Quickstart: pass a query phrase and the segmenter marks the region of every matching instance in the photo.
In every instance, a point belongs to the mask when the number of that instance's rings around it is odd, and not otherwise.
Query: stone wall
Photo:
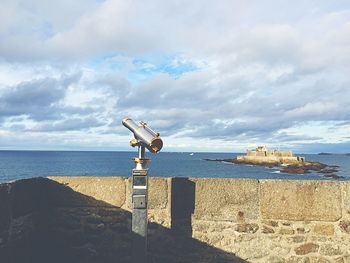
[[[311,181],[263,180],[235,179],[193,179],[196,183],[196,207],[192,218],[193,232],[193,237],[228,252],[233,253],[241,258],[251,262],[350,262],[350,182]]]
[[[249,179],[165,178],[150,178],[149,205],[149,262],[310,262],[350,262],[350,182],[332,181],[262,180]],[[31,179],[0,185],[0,260],[7,257],[7,262],[24,262],[9,259],[19,259],[18,255],[37,257],[36,262],[45,262],[42,254],[43,250],[56,255],[57,262],[130,262],[130,221],[131,215],[130,192],[131,184],[130,179],[123,177],[50,177],[50,179]],[[13,249],[22,252],[13,257]],[[57,251],[57,245],[63,248]],[[41,252],[39,256],[34,251]],[[39,244],[33,248],[33,244]]]

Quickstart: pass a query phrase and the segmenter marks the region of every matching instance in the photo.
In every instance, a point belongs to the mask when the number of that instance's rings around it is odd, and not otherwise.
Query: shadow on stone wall
[[[131,240],[131,213],[119,208],[74,191],[66,186],[44,178],[37,178],[18,181],[14,183],[0,185],[0,262],[13,263],[27,262],[44,263],[71,263],[85,263],[130,262]],[[171,230],[154,223],[150,223],[148,240],[149,262],[246,262],[231,254],[207,245],[191,237],[190,217],[194,207],[194,184],[187,179],[176,180],[172,186],[174,196],[172,212],[174,225]],[[184,189],[182,193],[179,189]]]
[[[183,235],[188,237],[192,237],[192,223],[191,219],[194,211],[195,205],[195,183],[191,181],[187,178],[173,178],[171,182],[171,228],[175,234]]]

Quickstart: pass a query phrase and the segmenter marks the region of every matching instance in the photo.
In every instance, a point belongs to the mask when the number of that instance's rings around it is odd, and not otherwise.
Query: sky
[[[122,118],[128,116],[137,121],[143,120],[160,133],[164,143],[164,151],[240,152],[265,144],[271,148],[288,149],[303,153],[330,152],[350,152],[350,2],[346,0],[275,1],[197,0],[187,1],[77,0],[73,1],[17,0],[0,0],[0,149],[49,150],[130,150],[131,133],[121,125]]]

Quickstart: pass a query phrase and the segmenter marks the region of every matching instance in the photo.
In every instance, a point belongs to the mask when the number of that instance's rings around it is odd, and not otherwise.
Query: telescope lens
[[[150,146],[150,147],[152,150],[152,152],[157,153],[162,149],[163,145],[163,143],[161,139],[159,138],[154,138],[151,143]]]

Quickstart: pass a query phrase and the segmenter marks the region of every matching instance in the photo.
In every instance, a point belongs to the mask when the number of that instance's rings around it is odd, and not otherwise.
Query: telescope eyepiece
[[[135,140],[132,140],[131,143],[132,146],[137,146],[142,145],[146,147],[149,151],[153,153],[157,153],[161,150],[163,146],[163,142],[161,138],[159,133],[153,131],[145,122],[141,121],[139,125],[135,123],[132,119],[131,119],[127,117],[122,120],[122,124],[131,131],[134,135]]]

